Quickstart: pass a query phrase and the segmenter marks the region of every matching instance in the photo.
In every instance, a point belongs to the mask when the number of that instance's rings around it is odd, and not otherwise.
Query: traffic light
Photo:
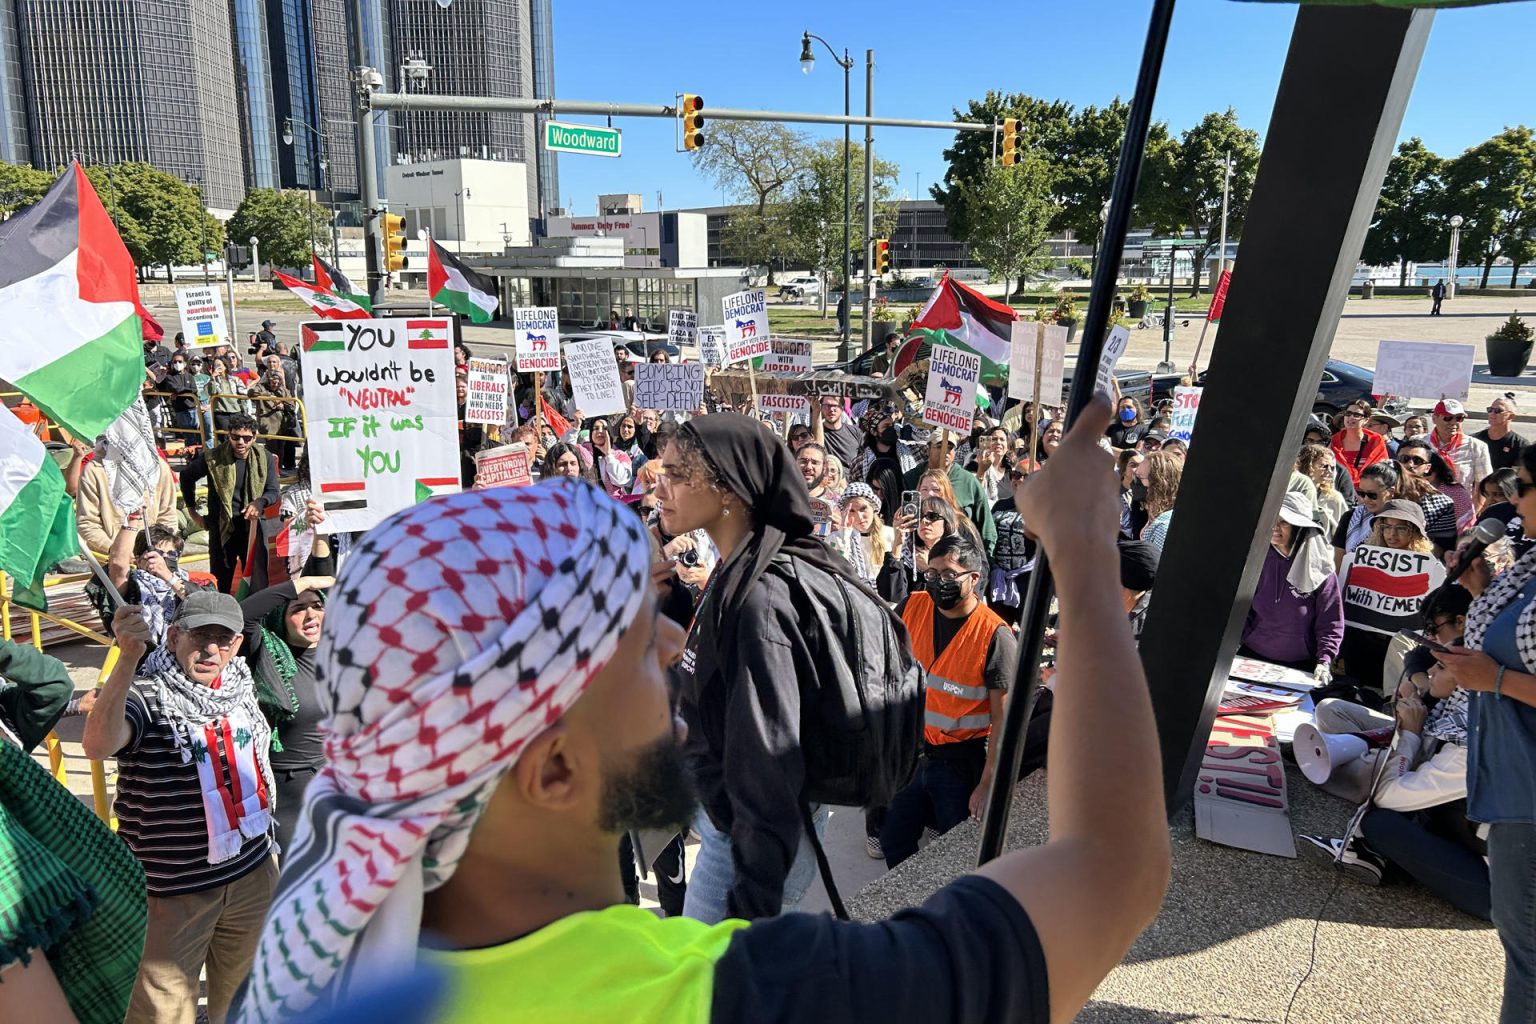
[[[1003,123],[1002,162],[1003,166],[1012,166],[1019,161],[1019,143],[1018,136],[1020,120],[1016,118],[1006,118]]]
[[[692,94],[684,94],[680,108],[682,120],[682,133],[684,150],[691,151],[699,149],[704,143],[704,136],[701,129],[704,123],[702,97]]]
[[[885,275],[890,269],[889,239],[880,238],[875,240],[874,264],[875,272],[879,275]]]
[[[383,266],[387,273],[406,268],[407,258],[404,250],[406,245],[404,217],[384,212],[381,216],[381,230],[383,237]]]

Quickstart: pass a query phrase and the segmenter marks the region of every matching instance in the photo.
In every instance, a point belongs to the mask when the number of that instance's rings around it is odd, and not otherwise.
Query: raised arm
[[[147,646],[148,630],[138,606],[123,606],[116,611],[112,625],[119,648],[119,657],[86,720],[82,738],[82,746],[87,757],[93,760],[103,760],[114,756],[133,740],[134,732],[126,717],[126,701],[128,690],[136,674],[137,665]]]

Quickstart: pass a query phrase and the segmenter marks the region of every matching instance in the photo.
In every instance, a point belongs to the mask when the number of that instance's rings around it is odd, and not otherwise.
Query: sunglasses
[[[1415,456],[1400,457],[1397,461],[1401,464],[1412,466],[1419,466],[1428,465],[1430,460],[1426,458]]]
[[[1029,475],[1025,472],[1020,470],[1015,470],[1010,473],[1011,480],[1018,481],[1025,479]]]
[[[1495,406],[1489,406],[1486,411],[1489,415],[1504,414],[1512,414],[1512,410]]]
[[[1467,417],[1463,414],[1458,416],[1442,416],[1440,418],[1448,422],[1461,423],[1465,421]]]
[[[922,514],[921,519],[924,522],[943,522],[944,518],[941,514],[931,512]]]
[[[1516,489],[1517,497],[1522,498],[1528,494],[1536,484],[1530,483],[1523,481],[1516,481]]]
[[[1357,488],[1357,494],[1362,498],[1370,500],[1378,500],[1383,496],[1383,492],[1377,491],[1369,491]]]
[[[1361,419],[1365,418],[1366,413],[1356,410],[1349,410],[1344,413],[1344,419]]]

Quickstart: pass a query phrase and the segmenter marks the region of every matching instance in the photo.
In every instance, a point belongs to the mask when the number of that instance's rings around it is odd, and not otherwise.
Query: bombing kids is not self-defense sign
[[[454,323],[446,316],[325,321],[303,324],[301,330],[305,422],[314,493],[327,513],[321,532],[364,532],[396,512],[430,496],[460,491],[459,447],[453,357]]]
[[[975,402],[981,362],[980,355],[945,346],[936,346],[931,349],[929,371],[925,396],[923,418],[933,426],[964,434],[970,432],[976,408]]]
[[[651,409],[666,411],[696,412],[703,401],[705,367],[698,363],[642,363],[635,365],[634,407],[640,409]]]
[[[560,370],[561,361],[558,325],[558,311],[556,307],[516,307],[513,312],[517,372],[551,372]]]
[[[467,396],[464,419],[466,423],[493,425],[501,425],[507,422],[510,385],[507,362],[502,359],[473,357],[468,362]]]
[[[769,354],[771,345],[765,293],[761,288],[732,294],[722,300],[724,321],[727,365]]]

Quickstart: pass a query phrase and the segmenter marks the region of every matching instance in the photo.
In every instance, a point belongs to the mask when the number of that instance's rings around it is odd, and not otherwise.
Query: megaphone
[[[1364,756],[1369,748],[1367,740],[1361,736],[1350,733],[1345,734],[1323,733],[1310,723],[1303,723],[1296,728],[1293,740],[1293,751],[1297,765],[1308,780],[1317,785],[1324,785],[1341,766],[1357,761]]]

